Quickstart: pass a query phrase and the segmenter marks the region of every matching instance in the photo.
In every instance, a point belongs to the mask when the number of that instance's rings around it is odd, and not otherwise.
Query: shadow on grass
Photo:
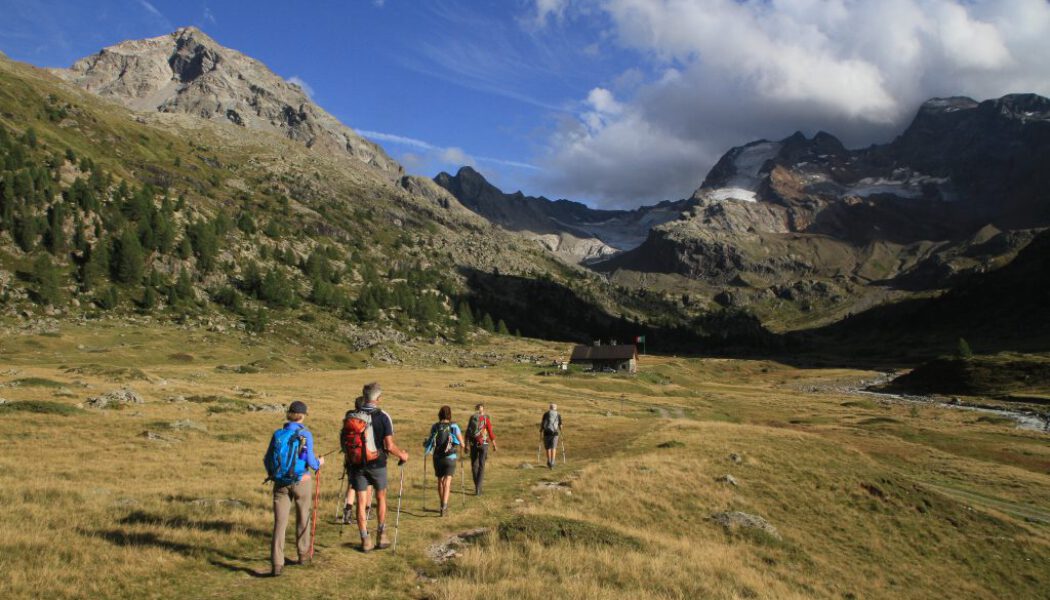
[[[196,520],[183,517],[166,517],[152,514],[142,511],[134,511],[118,521],[122,525],[152,525],[170,528],[178,528],[227,533],[242,532],[250,536],[267,538],[271,536],[271,531],[256,528],[246,527],[230,521],[214,520]]]
[[[196,556],[215,551],[210,548],[202,546],[186,544],[163,539],[152,533],[129,532],[122,529],[113,530],[83,531],[84,534],[100,538],[118,546],[129,547],[155,547],[188,556]]]
[[[244,566],[238,565],[220,560],[214,559],[210,559],[209,562],[213,566],[221,568],[231,572],[240,573],[244,573],[252,577],[260,578],[271,577],[271,572],[269,568],[262,571],[260,571]]]

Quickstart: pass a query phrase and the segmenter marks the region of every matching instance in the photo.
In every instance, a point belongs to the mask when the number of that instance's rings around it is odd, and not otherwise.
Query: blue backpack
[[[268,475],[267,481],[272,480],[279,486],[286,486],[298,482],[307,469],[305,453],[306,445],[305,428],[280,429],[274,431],[264,462]]]

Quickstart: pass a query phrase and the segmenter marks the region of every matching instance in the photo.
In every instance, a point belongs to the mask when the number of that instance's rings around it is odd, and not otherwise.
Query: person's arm
[[[392,435],[389,435],[384,438],[383,442],[385,450],[390,454],[392,454],[398,457],[401,463],[407,462],[409,458],[409,454],[398,447]]]
[[[307,454],[306,456],[307,466],[315,471],[319,470],[322,466],[324,462],[323,458],[318,458],[315,453],[314,448],[314,442],[312,434],[309,430],[304,430],[303,433],[306,440],[306,446]]]
[[[488,436],[488,438],[492,446],[494,451],[497,450],[496,440],[493,431],[491,423],[491,418],[486,418],[485,426]]]
[[[462,431],[457,424],[453,424],[455,431],[458,445],[462,448],[465,447],[465,442]]]
[[[393,454],[399,458],[401,464],[408,461],[409,457],[408,453],[400,449],[397,445],[394,439],[392,422],[387,414],[382,413],[385,419],[385,423],[383,441],[383,447],[388,454]]]

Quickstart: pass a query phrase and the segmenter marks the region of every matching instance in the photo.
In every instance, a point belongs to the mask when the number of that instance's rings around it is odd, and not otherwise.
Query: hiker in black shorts
[[[562,423],[560,415],[557,411],[557,404],[551,403],[547,412],[545,412],[541,420],[540,431],[543,438],[543,444],[546,451],[548,468],[552,469],[555,464],[558,442],[561,432]]]
[[[473,481],[475,486],[475,496],[481,496],[485,469],[490,444],[494,452],[498,449],[492,428],[491,419],[487,414],[483,403],[477,403],[476,408],[476,413],[472,415],[468,424],[466,435],[469,446]]]
[[[342,446],[346,457],[350,482],[357,495],[357,517],[361,540],[361,550],[366,553],[377,547],[383,549],[390,545],[385,529],[387,507],[386,503],[387,489],[387,455],[392,454],[399,459],[399,466],[408,461],[408,455],[395,444],[392,421],[389,415],[378,407],[382,394],[379,383],[371,383],[364,386],[363,394],[365,402],[360,410],[349,414],[344,422],[342,437]],[[376,499],[378,523],[376,539],[369,535],[367,527],[368,486],[373,488]]]
[[[441,407],[438,414],[439,421],[432,426],[430,433],[424,444],[425,454],[433,454],[433,462],[434,470],[438,483],[438,490],[440,505],[440,516],[446,516],[452,481],[458,456],[458,451],[464,447],[464,442],[461,430],[458,425],[452,422],[452,415],[451,408],[447,405]]]

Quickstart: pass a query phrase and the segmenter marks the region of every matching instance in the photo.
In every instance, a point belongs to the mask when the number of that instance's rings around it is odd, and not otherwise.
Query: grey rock
[[[519,464],[518,468],[521,469],[525,470],[534,468],[534,467],[531,463],[523,462]]]
[[[279,413],[284,412],[285,408],[279,404],[258,404],[252,403],[247,406],[248,411],[253,412],[262,412]]]
[[[190,430],[202,432],[207,432],[207,427],[204,425],[187,419],[171,422],[168,427],[175,430]]]
[[[88,398],[83,404],[87,407],[99,409],[112,408],[116,408],[134,404],[141,404],[145,401],[134,390],[129,387],[119,389],[109,392],[100,396]]]
[[[711,515],[710,519],[728,530],[733,530],[738,528],[755,529],[763,531],[776,539],[781,539],[781,536],[775,527],[762,517],[742,512],[734,511],[732,512],[722,512]]]
[[[730,473],[725,475],[717,478],[716,481],[720,483],[725,483],[734,486],[738,486],[738,482]]]
[[[182,440],[176,437],[148,430],[143,432],[140,436],[151,442],[172,443],[180,443]]]
[[[728,458],[732,462],[738,464],[743,464],[744,460],[743,456],[737,453],[731,453]]]
[[[476,541],[488,533],[488,528],[483,527],[464,531],[454,534],[447,538],[441,543],[433,544],[427,547],[426,552],[427,557],[436,564],[444,564],[462,555],[461,552],[465,546]]]

